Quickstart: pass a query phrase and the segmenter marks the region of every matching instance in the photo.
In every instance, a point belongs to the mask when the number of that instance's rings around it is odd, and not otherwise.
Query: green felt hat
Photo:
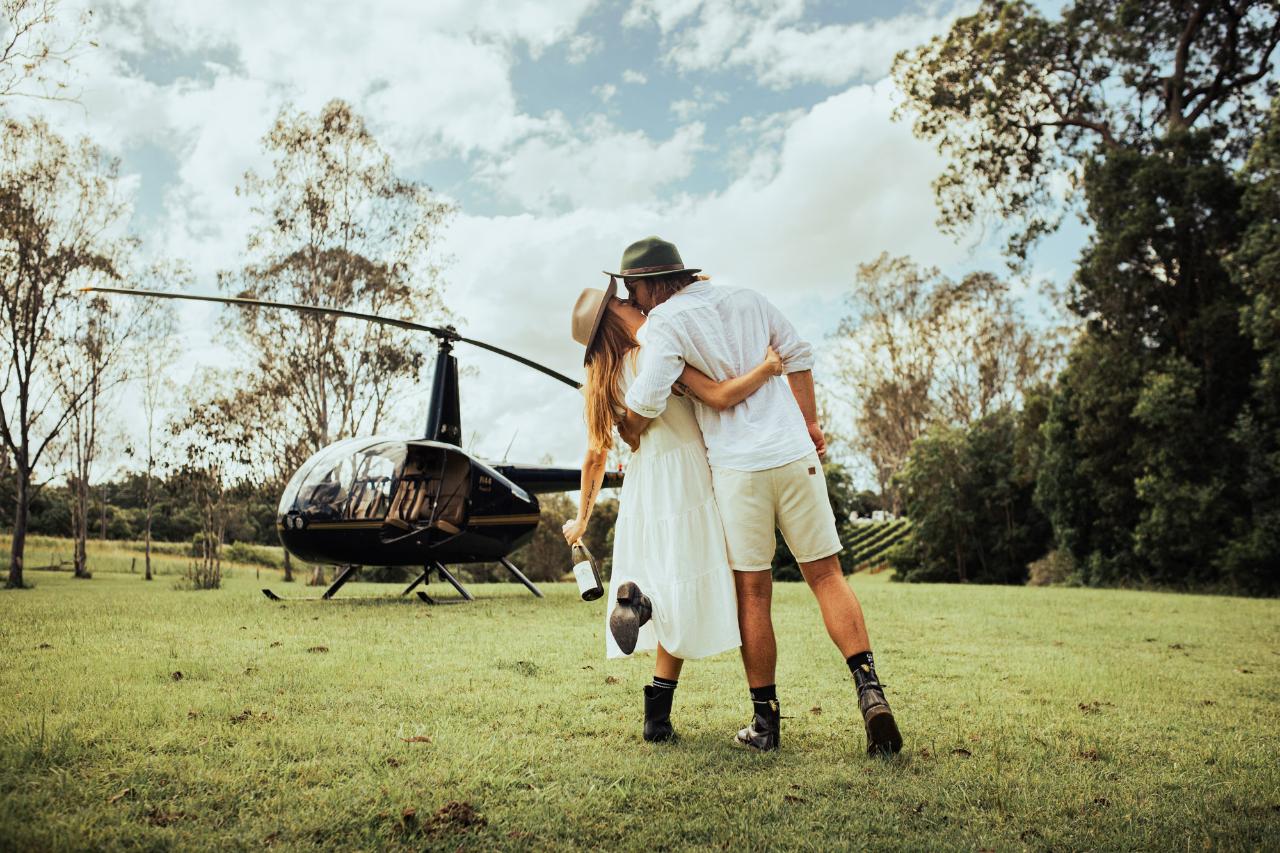
[[[686,268],[675,245],[656,236],[651,236],[635,242],[626,248],[623,254],[619,272],[604,271],[606,275],[628,279],[660,276],[678,272],[697,273],[702,270],[695,268]]]

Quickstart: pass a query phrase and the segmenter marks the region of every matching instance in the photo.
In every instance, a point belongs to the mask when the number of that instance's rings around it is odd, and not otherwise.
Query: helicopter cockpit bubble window
[[[280,516],[295,515],[307,520],[318,522],[379,520],[386,515],[394,488],[396,476],[404,462],[406,451],[404,442],[374,437],[345,440],[323,450],[306,463],[291,480],[281,500]]]

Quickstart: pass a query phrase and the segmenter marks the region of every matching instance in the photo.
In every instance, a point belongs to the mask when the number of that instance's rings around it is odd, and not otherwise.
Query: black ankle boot
[[[670,715],[675,690],[658,688],[653,685],[646,685],[643,690],[644,696],[644,716],[643,737],[646,742],[658,742],[674,740],[676,736],[670,721]]]
[[[777,700],[769,700],[765,702],[753,702],[755,712],[753,720],[749,726],[739,731],[737,738],[737,743],[759,751],[778,750],[780,743],[780,707]]]
[[[864,665],[853,672],[858,693],[860,709],[863,715],[867,741],[867,755],[872,756],[890,756],[900,751],[902,746],[902,738],[878,678],[873,669]]]
[[[633,582],[626,582],[619,587],[616,594],[617,604],[610,616],[609,625],[614,638],[621,651],[629,656],[636,647],[640,628],[649,621],[652,615],[652,607],[650,599],[642,593],[637,584]]]

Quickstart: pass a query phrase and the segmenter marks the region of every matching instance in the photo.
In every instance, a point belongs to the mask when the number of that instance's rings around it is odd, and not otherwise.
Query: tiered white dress
[[[640,630],[636,651],[653,651],[659,642],[670,654],[683,659],[703,658],[740,646],[735,590],[702,435],[689,399],[672,395],[663,413],[650,424],[626,470],[614,533],[612,574],[606,602],[604,633],[608,658],[624,657],[608,628],[608,615],[614,605],[616,587],[631,580],[652,600],[653,618]],[[621,379],[624,392],[636,376],[638,353],[627,359]],[[637,338],[644,343],[644,327]]]

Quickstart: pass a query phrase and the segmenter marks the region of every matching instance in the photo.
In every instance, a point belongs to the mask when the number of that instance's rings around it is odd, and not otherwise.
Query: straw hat
[[[617,294],[617,282],[611,279],[607,289],[586,288],[582,291],[573,309],[572,318],[572,332],[574,339],[589,351],[598,332],[609,303]],[[584,354],[584,365],[587,358]]]

